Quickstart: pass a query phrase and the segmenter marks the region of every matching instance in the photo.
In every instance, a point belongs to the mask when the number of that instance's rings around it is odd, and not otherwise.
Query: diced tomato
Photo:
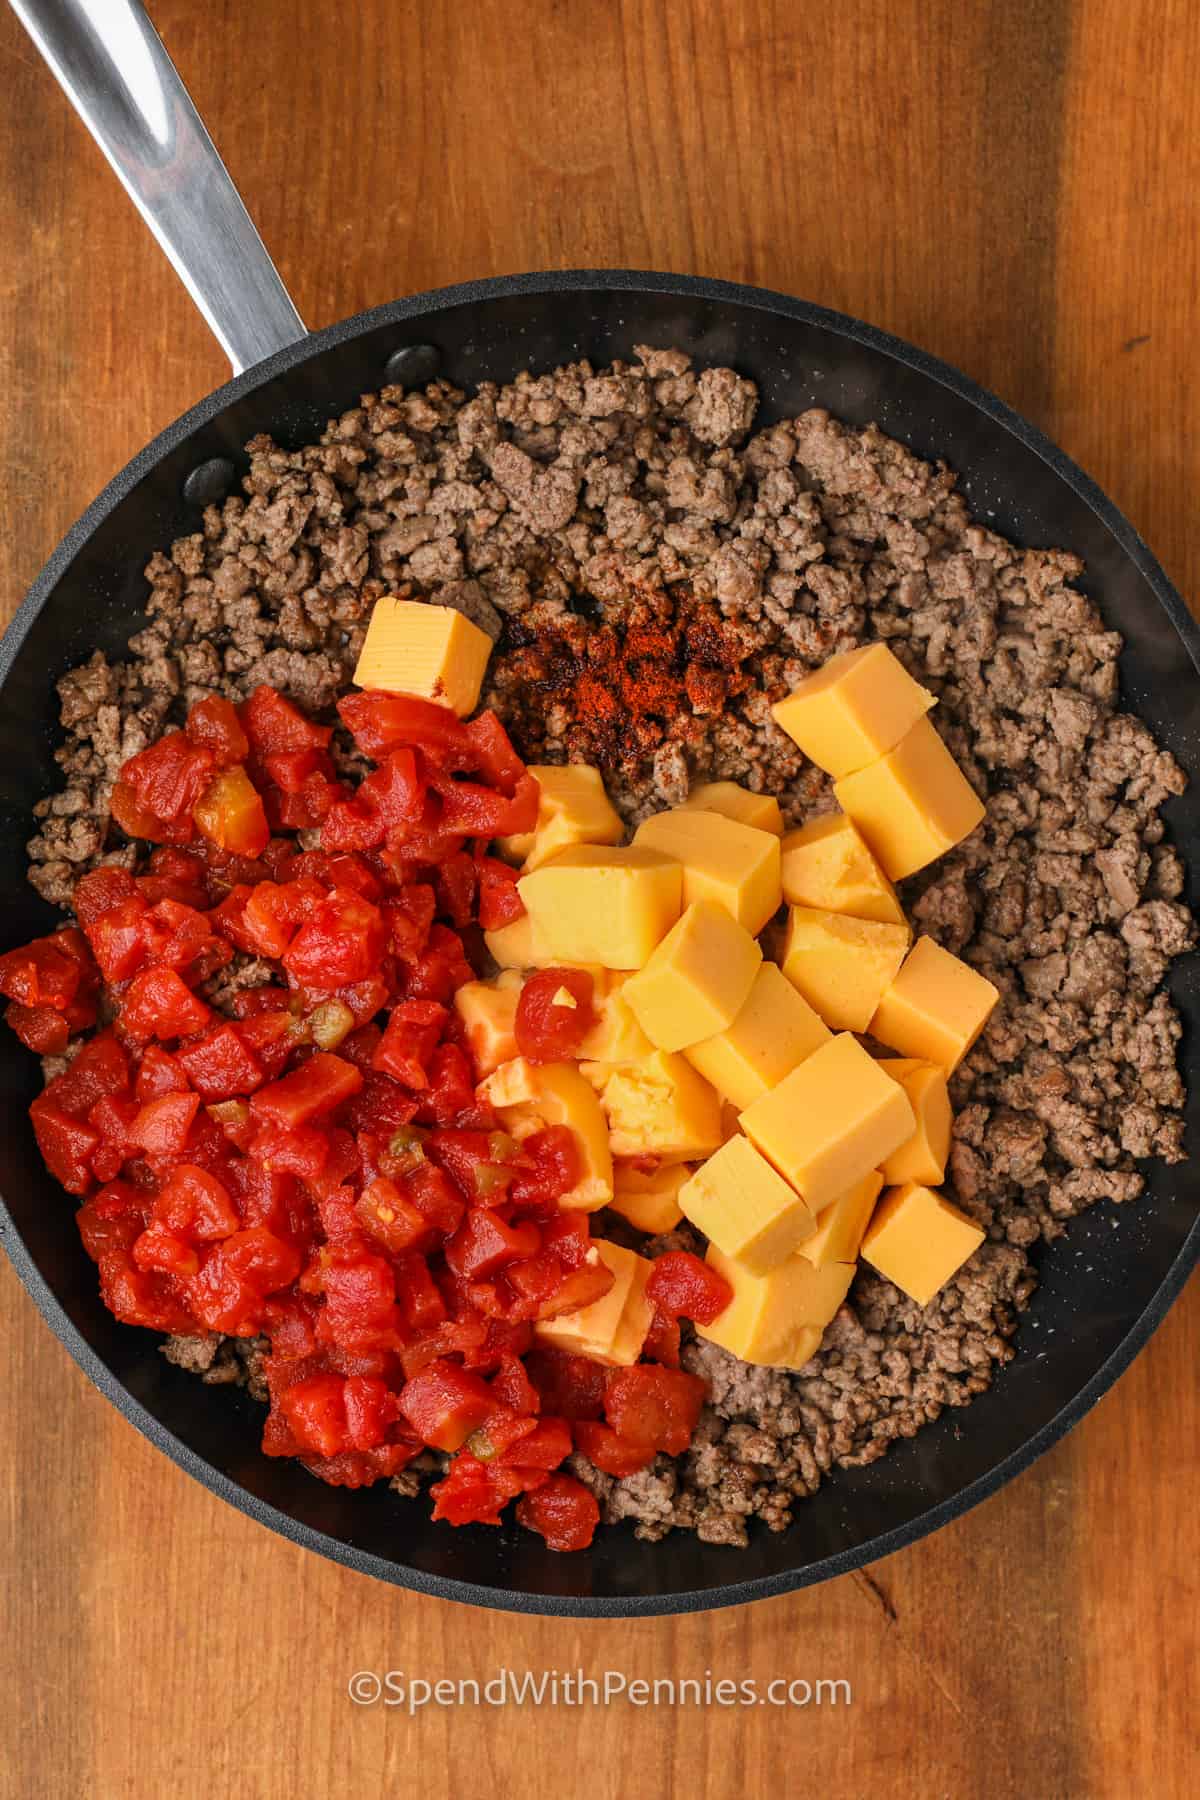
[[[239,710],[240,721],[254,751],[261,757],[284,753],[327,748],[332,734],[331,728],[318,726],[311,721],[274,688],[264,685],[255,689]]]
[[[414,1443],[393,1443],[382,1444],[368,1451],[348,1450],[326,1459],[305,1456],[300,1459],[307,1471],[328,1485],[352,1490],[369,1486],[381,1480],[389,1480],[407,1465],[420,1450],[421,1446]]]
[[[373,1057],[374,1067],[410,1089],[424,1090],[430,1086],[427,1066],[448,1020],[448,1010],[440,1003],[424,1000],[401,1002],[393,1009],[386,1029]]]
[[[254,1115],[287,1130],[294,1130],[320,1115],[332,1112],[363,1086],[363,1074],[351,1063],[331,1053],[318,1052],[290,1073],[257,1093],[251,1101],[251,1110]]]
[[[525,908],[517,887],[517,871],[501,860],[479,851],[476,857],[478,889],[478,922],[485,931],[498,930],[523,916]]]
[[[399,1185],[381,1175],[366,1186],[356,1204],[355,1210],[363,1228],[391,1254],[398,1255],[416,1248],[432,1248],[435,1242],[434,1229],[426,1217]]]
[[[389,932],[391,950],[405,963],[416,963],[426,950],[437,909],[437,899],[432,887],[422,883],[416,883],[385,898],[381,904]]]
[[[548,1549],[567,1552],[585,1549],[590,1545],[599,1520],[599,1505],[594,1495],[577,1480],[570,1476],[555,1474],[531,1492],[527,1492],[518,1502],[516,1511],[519,1522],[545,1539]]]
[[[387,943],[388,931],[380,909],[352,890],[335,887],[310,914],[281,956],[282,964],[295,981],[310,991],[328,993],[375,975]]]
[[[681,1332],[678,1319],[665,1314],[659,1306],[655,1305],[650,1326],[642,1350],[643,1358],[674,1368],[679,1367]]]
[[[331,1374],[318,1374],[294,1383],[283,1395],[280,1406],[298,1445],[323,1457],[333,1457],[350,1445],[345,1398],[346,1383],[342,1377]]]
[[[83,1045],[68,1068],[47,1085],[41,1098],[78,1117],[85,1117],[98,1100],[110,1095],[127,1094],[130,1090],[130,1065],[127,1055],[111,1031],[103,1031]]]
[[[530,1472],[517,1471],[494,1462],[483,1462],[464,1451],[454,1459],[446,1476],[429,1490],[434,1502],[432,1518],[457,1526],[473,1523],[500,1525],[502,1508],[528,1488]]]
[[[90,927],[99,918],[127,901],[141,899],[135,878],[125,870],[117,867],[101,866],[82,877],[75,887],[72,898],[72,906],[83,930],[90,935]]]
[[[497,1402],[516,1412],[524,1414],[535,1414],[541,1411],[541,1396],[531,1381],[519,1356],[510,1352],[502,1352],[500,1359],[500,1365],[490,1384]]]
[[[221,1023],[178,1048],[178,1062],[188,1081],[204,1100],[213,1101],[253,1094],[265,1081],[265,1072],[262,1064],[247,1044],[240,1028],[233,1023]]]
[[[156,1043],[150,1043],[140,1058],[135,1079],[134,1092],[138,1102],[144,1102],[168,1093],[186,1092],[190,1084],[183,1068],[175,1056]]]
[[[148,1197],[126,1182],[115,1181],[102,1188],[82,1205],[76,1213],[76,1221],[85,1251],[95,1262],[112,1250],[128,1252],[145,1228]]]
[[[434,1124],[449,1124],[470,1108],[474,1099],[474,1076],[471,1062],[457,1044],[444,1042],[437,1046],[430,1058],[427,1088],[420,1093],[417,1117]]]
[[[605,1416],[612,1429],[624,1440],[643,1443],[673,1455],[681,1454],[691,1441],[705,1398],[705,1384],[700,1378],[676,1369],[640,1364],[613,1370],[608,1379],[605,1398]]]
[[[231,946],[214,932],[211,922],[203,912],[167,896],[154,905],[145,924],[148,941],[148,958],[154,964],[173,968],[188,985],[194,986],[228,964],[232,956]]]
[[[170,1093],[142,1104],[130,1125],[128,1135],[130,1145],[143,1150],[152,1161],[166,1161],[181,1158],[184,1154],[200,1103],[199,1095],[192,1093]]]
[[[598,1470],[620,1479],[638,1472],[652,1464],[656,1453],[653,1448],[643,1443],[631,1442],[621,1437],[605,1423],[582,1420],[574,1425],[574,1440],[579,1450]]]
[[[111,983],[122,983],[134,975],[146,961],[150,943],[149,908],[144,897],[135,889],[133,896],[94,918],[86,928],[89,941],[104,979]]]
[[[522,1440],[530,1438],[538,1426],[534,1417],[519,1414],[501,1405],[495,1407],[483,1424],[466,1441],[466,1451],[481,1461],[506,1463],[509,1459],[508,1454]]]
[[[582,1159],[578,1141],[568,1126],[552,1126],[525,1139],[521,1147],[521,1155],[515,1166],[509,1192],[513,1202],[525,1208],[550,1209],[579,1182],[582,1174]]]
[[[153,968],[144,970],[134,977],[124,995],[119,1015],[120,1027],[126,1036],[136,1042],[155,1038],[165,1040],[188,1036],[203,1030],[212,1017],[211,1009],[190,990],[174,970],[167,968]]]
[[[4,1019],[23,1045],[34,1053],[40,1055],[61,1054],[66,1049],[71,1037],[71,1027],[65,1014],[48,1005],[27,1006],[13,1001],[5,1010]]]
[[[134,1262],[140,1270],[153,1270],[181,1279],[187,1279],[198,1273],[201,1259],[194,1247],[159,1223],[153,1222],[134,1243],[131,1253]]]
[[[0,994],[28,1008],[45,1007],[64,1013],[76,995],[87,971],[93,967],[90,953],[77,930],[71,943],[64,943],[67,933],[43,937],[0,957]]]
[[[515,1224],[505,1221],[498,1212],[484,1208],[472,1208],[467,1214],[458,1230],[445,1246],[446,1263],[458,1274],[469,1279],[486,1278],[511,1263],[536,1255],[541,1246],[541,1235],[536,1225],[530,1222]]]
[[[136,878],[138,892],[153,906],[163,899],[169,899],[199,911],[205,910],[209,903],[205,864],[192,852],[169,846],[160,846],[151,853],[147,873]]]
[[[229,700],[217,695],[210,695],[194,704],[188,712],[185,730],[192,742],[210,750],[217,768],[224,768],[244,762],[250,750],[249,741],[238,717],[237,710]]]
[[[400,1394],[400,1412],[423,1442],[433,1448],[451,1452],[458,1450],[488,1416],[495,1404],[487,1383],[480,1377],[444,1359],[437,1359],[406,1383]]]
[[[389,1430],[399,1417],[397,1398],[382,1379],[356,1375],[346,1379],[343,1396],[347,1435],[350,1447],[356,1450],[370,1450],[383,1443]]]
[[[103,1253],[98,1259],[98,1266],[102,1299],[110,1311],[121,1321],[172,1334],[197,1335],[198,1319],[179,1299],[174,1279],[157,1271],[137,1269],[130,1252],[114,1249]]]
[[[425,1332],[443,1323],[447,1317],[446,1305],[439,1288],[434,1280],[426,1258],[412,1251],[396,1258],[396,1283],[397,1299],[408,1325],[413,1331]]]
[[[686,1317],[702,1324],[711,1324],[733,1299],[732,1289],[722,1276],[708,1264],[688,1251],[669,1251],[657,1259],[646,1287],[646,1295],[669,1317]]]
[[[314,1180],[322,1174],[329,1156],[330,1142],[326,1133],[314,1125],[301,1125],[289,1129],[271,1121],[259,1125],[248,1145],[248,1154],[268,1170],[292,1174],[303,1180]]]
[[[130,1153],[128,1134],[131,1123],[138,1110],[137,1102],[127,1098],[105,1096],[90,1109],[87,1119],[88,1126],[99,1134],[100,1142],[92,1156],[92,1171],[100,1181],[112,1181],[117,1177]]]
[[[564,1418],[541,1417],[532,1430],[515,1439],[512,1445],[499,1453],[499,1459],[504,1465],[527,1469],[554,1470],[573,1451],[572,1428]]]
[[[212,751],[204,746],[193,743],[183,731],[170,732],[125,762],[120,772],[120,784],[132,797],[137,807],[159,822],[183,825],[190,817],[216,766]]]
[[[170,1170],[152,1206],[152,1216],[169,1231],[188,1241],[206,1242],[229,1237],[240,1228],[241,1220],[229,1189],[211,1173],[193,1164],[182,1163]]]
[[[267,755],[262,759],[266,773],[285,795],[294,796],[302,793],[309,778],[318,773],[332,778],[334,772],[332,761],[327,752],[317,747],[299,751],[281,752]]]
[[[425,755],[440,760],[447,756],[466,758],[470,742],[461,723],[448,707],[413,697],[372,691],[345,694],[337,703],[337,710],[360,749],[377,761],[396,749],[419,747]]]
[[[470,767],[485,781],[511,796],[527,773],[525,766],[512,744],[503,725],[494,712],[488,710],[478,714],[464,725],[463,731],[470,750]],[[521,829],[534,829],[532,824]]]
[[[30,1114],[39,1150],[50,1172],[70,1194],[85,1195],[93,1184],[91,1159],[100,1142],[99,1134],[80,1119],[56,1104],[44,1092],[31,1105]]]
[[[240,765],[220,771],[204,790],[193,811],[194,822],[203,836],[222,850],[252,858],[260,856],[269,843],[270,831],[261,798],[243,767]]]
[[[470,925],[476,914],[477,874],[474,860],[464,849],[447,857],[435,871],[435,888],[440,912],[460,931]]]
[[[592,1359],[547,1345],[535,1345],[524,1361],[527,1375],[541,1397],[543,1411],[572,1420],[599,1420],[603,1417],[608,1368]]]
[[[280,991],[270,990],[270,1009],[250,1014],[239,1021],[239,1034],[270,1079],[281,1075],[293,1051],[307,1040],[307,1032],[301,1021],[289,1011],[276,1010]]]
[[[585,969],[551,967],[533,972],[524,983],[519,996],[515,1021],[515,1038],[520,1054],[533,1062],[553,1062],[572,1058],[595,1021],[592,977]]]

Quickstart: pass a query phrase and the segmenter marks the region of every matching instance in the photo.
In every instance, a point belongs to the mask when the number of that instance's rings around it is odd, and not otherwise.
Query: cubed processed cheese
[[[431,603],[410,601],[384,595],[374,605],[354,676],[357,687],[418,696],[445,704],[461,717],[475,709],[493,645],[492,639],[457,610]]]
[[[592,1087],[574,1066],[566,1063],[534,1064],[519,1056],[501,1066],[482,1085],[482,1091],[499,1113],[506,1128],[518,1139],[549,1126],[564,1125],[574,1133],[582,1164],[580,1177],[576,1185],[559,1199],[559,1206],[567,1210],[595,1211],[611,1201],[613,1193],[613,1167],[607,1123]]]
[[[882,923],[907,924],[897,895],[851,819],[844,812],[822,816],[785,835],[782,841],[782,884],[784,900],[790,904],[814,907]]]
[[[883,1166],[883,1176],[889,1186],[900,1185],[908,1181],[937,1185],[944,1179],[951,1144],[952,1116],[945,1069],[930,1062],[913,1059],[896,1058],[879,1061],[880,1068],[904,1087],[916,1115],[916,1127],[913,1137],[887,1158]]]
[[[605,1295],[585,1308],[534,1323],[535,1336],[551,1345],[612,1365],[631,1365],[638,1360],[651,1320],[653,1308],[645,1295],[645,1286],[654,1265],[631,1250],[607,1241],[596,1239],[588,1253],[589,1258],[605,1263],[614,1275],[613,1285]]]
[[[744,1004],[763,958],[759,943],[723,908],[709,900],[692,903],[650,956],[643,969],[629,978],[622,995],[652,1043],[667,1051],[681,1050],[728,1027]]]
[[[745,1004],[727,1029],[686,1049],[686,1057],[726,1100],[739,1109],[747,1107],[778,1084],[795,1066],[832,1037],[828,1028],[774,963],[764,961],[759,968]]]
[[[614,847],[583,845],[568,849],[518,881],[518,890],[531,918],[536,939],[547,953],[547,959],[573,963],[597,963],[612,969],[639,969],[682,912],[682,873],[677,862],[647,846]]]
[[[919,939],[881,1000],[870,1025],[870,1032],[881,1043],[900,1052],[902,1056],[930,1061],[952,1073],[978,1038],[999,999],[999,992],[985,977],[926,936]]]
[[[645,1173],[635,1165],[614,1163],[614,1193],[611,1208],[637,1229],[653,1236],[673,1229],[684,1217],[679,1202],[679,1191],[692,1175],[691,1165],[683,1163],[663,1165]]]
[[[858,1256],[862,1240],[883,1184],[883,1178],[878,1170],[873,1170],[862,1180],[827,1207],[820,1217],[815,1233],[800,1244],[798,1252],[819,1269],[829,1263],[853,1264]]]
[[[506,1062],[516,1057],[515,1021],[522,983],[520,971],[503,969],[493,980],[470,982],[459,988],[454,995],[453,1005],[461,1020],[478,1079],[488,1076]]]
[[[861,1254],[868,1263],[920,1305],[924,1307],[983,1242],[985,1233],[939,1193],[926,1186],[910,1182],[887,1190],[878,1205],[862,1244]]]
[[[574,763],[563,765],[530,765],[527,772],[536,779],[539,789],[538,818],[533,832],[499,839],[499,853],[528,873],[568,847],[584,844],[617,845],[624,837],[624,824],[609,801],[599,769],[585,764]]]
[[[899,880],[926,866],[968,836],[982,820],[985,809],[930,721],[922,718],[891,752],[865,767],[835,782],[835,794],[842,809],[851,817],[890,879]]]
[[[744,825],[782,835],[783,823],[779,802],[774,795],[754,792],[731,781],[716,781],[699,784],[692,788],[683,806],[720,814]]]
[[[612,1156],[631,1160],[652,1155],[668,1162],[696,1160],[715,1152],[723,1140],[720,1099],[715,1090],[678,1054],[657,1051],[633,1064],[581,1063],[580,1072],[594,1087],[608,1122]]]
[[[781,965],[783,973],[831,1029],[865,1032],[882,996],[902,964],[910,941],[907,927],[860,919],[809,907],[793,906],[790,911]]]
[[[485,943],[492,957],[501,968],[523,970],[549,964],[552,959],[547,949],[538,939],[531,916],[526,912],[509,924],[484,933]]]
[[[936,703],[934,695],[919,685],[883,642],[835,655],[772,710],[773,718],[815,764],[836,778],[852,774],[891,750]]]
[[[742,1130],[818,1213],[866,1176],[914,1133],[914,1114],[904,1090],[884,1073],[852,1035],[840,1034],[812,1054],[767,1095],[742,1112]]]
[[[732,1137],[697,1170],[678,1196],[685,1216],[727,1256],[734,1257],[754,1274],[764,1274],[793,1253],[816,1228],[816,1221],[806,1204],[745,1137],[739,1134]]]
[[[767,1273],[758,1275],[711,1244],[705,1259],[733,1288],[733,1299],[709,1325],[696,1323],[696,1332],[748,1363],[793,1369],[802,1368],[818,1351],[824,1329],[841,1305],[855,1272],[853,1266],[830,1263],[819,1269],[800,1255],[790,1257]]]
[[[596,1019],[579,1044],[576,1055],[579,1060],[616,1063],[633,1062],[651,1054],[654,1047],[640,1026],[625,997],[624,988],[633,977],[629,971],[604,970],[596,966],[588,971],[593,974],[593,1006]]]
[[[753,936],[757,936],[781,904],[780,839],[771,832],[749,827],[718,813],[682,808],[653,815],[637,828],[634,843],[675,859],[683,869],[682,902],[684,906],[706,899],[724,907]]]

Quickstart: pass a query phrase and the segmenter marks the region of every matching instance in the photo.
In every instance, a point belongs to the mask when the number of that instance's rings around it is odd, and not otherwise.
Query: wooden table
[[[961,366],[1035,420],[1108,488],[1188,594],[1200,592],[1197,194],[1200,190],[1200,12],[1187,0],[849,0],[827,8],[757,0],[360,0],[336,8],[321,0],[158,0],[152,11],[307,321],[319,325],[399,293],[513,269],[619,264],[720,275],[774,286],[874,320]],[[573,1624],[472,1612],[382,1587],[278,1541],[186,1479],[97,1398],[4,1267],[1,1401],[7,1470],[3,1538],[4,1796],[263,1797],[404,1791],[415,1771],[427,1796],[512,1793],[535,1772],[593,1800],[664,1793],[1034,1797],[1181,1795],[1195,1787],[1199,1290],[1194,1284],[1142,1358],[1079,1430],[1016,1483],[960,1522],[870,1571],[756,1607],[676,1620]],[[228,373],[218,350],[6,9],[0,20],[5,105],[0,122],[0,529],[5,617],[66,527],[128,456]],[[345,1687],[355,1669],[483,1677],[498,1667],[849,1680],[851,1708],[455,1710],[354,1707]]]

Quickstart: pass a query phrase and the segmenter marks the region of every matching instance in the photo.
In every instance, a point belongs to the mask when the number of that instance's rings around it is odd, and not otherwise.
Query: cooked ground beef
[[[987,1232],[989,1240],[926,1310],[863,1269],[816,1358],[798,1375],[748,1367],[696,1338],[683,1361],[711,1382],[711,1401],[690,1454],[618,1483],[576,1460],[611,1519],[629,1518],[649,1538],[686,1525],[711,1542],[740,1543],[753,1516],[778,1530],[831,1467],[860,1464],[990,1385],[1036,1282],[1030,1250],[1095,1200],[1129,1201],[1143,1189],[1137,1158],[1181,1158],[1183,1088],[1174,1061],[1181,1026],[1162,984],[1170,961],[1195,942],[1177,852],[1165,841],[1160,806],[1185,786],[1180,767],[1118,703],[1119,638],[1073,582],[1081,567],[1068,553],[1020,550],[971,520],[947,468],[925,463],[872,427],[856,432],[816,410],[751,434],[755,387],[728,369],[695,370],[681,351],[639,350],[636,365],[572,366],[466,395],[439,381],[420,393],[387,388],[331,422],[320,443],[291,451],[254,439],[244,493],[206,511],[202,530],[149,561],[149,622],[118,666],[99,655],[61,682],[65,789],[39,805],[30,879],[48,899],[66,905],[75,879],[98,860],[132,860],[107,823],[107,798],[118,767],[184,705],[215,689],[236,696],[266,680],[311,709],[328,708],[353,667],[373,600],[393,590],[459,607],[498,640],[490,697],[526,756],[597,759],[629,821],[685,797],[691,779],[728,778],[781,792],[791,819],[831,808],[829,784],[770,722],[768,704],[832,652],[880,637],[939,699],[936,722],[988,808],[980,830],[902,892],[917,926],[983,970],[1004,1001],[952,1085],[957,1114],[950,1187]],[[259,1346],[175,1339],[165,1354],[211,1380],[259,1380]],[[619,729],[637,672],[654,672],[662,698],[640,709],[636,731]],[[209,997],[262,978],[249,964]]]

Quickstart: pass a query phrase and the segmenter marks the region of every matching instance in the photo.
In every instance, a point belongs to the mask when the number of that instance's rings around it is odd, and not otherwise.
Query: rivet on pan
[[[215,457],[198,464],[188,475],[183,484],[183,497],[190,505],[205,506],[221,501],[226,497],[234,481],[235,471],[233,463],[227,458]]]
[[[415,344],[401,347],[390,355],[385,365],[385,374],[387,383],[409,389],[422,386],[435,378],[441,366],[442,354],[438,347],[428,344]]]

